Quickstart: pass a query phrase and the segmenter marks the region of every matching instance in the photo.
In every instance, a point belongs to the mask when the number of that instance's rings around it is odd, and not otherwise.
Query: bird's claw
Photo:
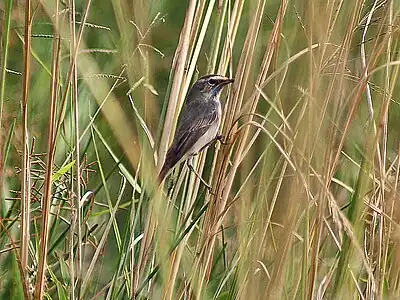
[[[231,143],[227,142],[224,142],[225,138],[223,135],[217,135],[215,139],[217,141],[218,141],[223,145],[228,145]]]

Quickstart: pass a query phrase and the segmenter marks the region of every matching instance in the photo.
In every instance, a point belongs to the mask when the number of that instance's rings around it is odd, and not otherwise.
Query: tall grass
[[[395,1],[246,1],[242,0],[176,1],[27,1],[22,4],[7,0],[0,7],[2,18],[0,106],[0,299],[323,299],[396,299],[400,297],[398,184],[400,170],[399,149],[399,28],[400,4]],[[224,140],[195,157],[195,166],[212,188],[211,192],[182,163],[161,187],[155,180],[173,136],[186,93],[197,77],[216,72],[236,79],[222,96],[224,114],[221,129]]]

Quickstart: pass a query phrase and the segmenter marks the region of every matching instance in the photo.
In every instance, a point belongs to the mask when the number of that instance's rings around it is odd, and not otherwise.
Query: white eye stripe
[[[207,76],[199,79],[199,81],[203,81],[207,82],[212,79],[212,80],[219,81],[224,81],[228,79],[229,78],[219,75],[214,75],[212,76]]]
[[[209,80],[212,79],[216,81],[223,81],[229,79],[223,76],[217,76],[219,75],[211,77],[210,76]]]

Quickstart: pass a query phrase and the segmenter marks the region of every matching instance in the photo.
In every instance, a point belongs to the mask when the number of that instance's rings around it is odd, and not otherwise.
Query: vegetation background
[[[0,299],[400,299],[399,196],[399,62],[400,2],[395,0],[311,1],[295,0],[174,0],[96,0],[2,0],[0,4],[1,35],[0,134]],[[178,115],[188,89],[197,77],[210,73],[217,73],[236,78],[235,82],[222,96],[224,119],[221,130],[226,143],[216,145],[197,157],[196,166],[213,188],[211,193],[182,165],[161,188],[156,186],[155,178],[173,135]]]

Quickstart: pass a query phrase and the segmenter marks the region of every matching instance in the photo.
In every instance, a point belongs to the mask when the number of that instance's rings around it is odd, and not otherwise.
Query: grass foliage
[[[22,1],[4,0],[0,5],[1,24],[0,149],[0,299],[286,299],[400,299],[400,218],[398,185],[400,170],[400,83],[399,77],[400,47],[400,2],[392,0],[348,1],[257,0],[119,1],[64,0]],[[235,78],[235,82],[222,94],[223,118],[221,132],[225,140],[197,156],[195,163],[197,169],[212,187],[212,193],[182,164],[160,188],[155,180],[175,130],[179,112],[189,88],[198,77],[212,72]]]

